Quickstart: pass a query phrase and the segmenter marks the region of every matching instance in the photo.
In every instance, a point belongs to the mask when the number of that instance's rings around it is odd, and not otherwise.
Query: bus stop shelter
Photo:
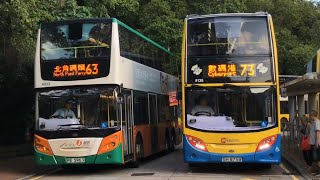
[[[288,97],[289,121],[284,124],[280,124],[285,128],[282,128],[282,150],[283,156],[287,157],[290,159],[294,159],[295,162],[300,162],[302,166],[307,166],[302,156],[302,153],[300,148],[301,136],[300,130],[302,129],[302,124],[299,118],[313,110],[319,111],[318,104],[318,92],[320,92],[320,73],[308,73],[291,81],[285,83],[280,86],[281,90],[281,97]],[[307,99],[305,99],[305,95],[307,95]],[[304,101],[307,100],[307,103]],[[304,106],[308,106],[307,108]]]
[[[290,117],[289,119],[292,120],[296,115],[295,111],[297,110],[300,117],[309,112],[305,112],[306,106],[305,108],[304,97],[306,95],[308,95],[308,110],[314,110],[318,111],[317,97],[317,93],[320,92],[320,73],[308,73],[303,76],[291,81],[285,83],[281,85],[281,96],[288,96],[288,106]]]

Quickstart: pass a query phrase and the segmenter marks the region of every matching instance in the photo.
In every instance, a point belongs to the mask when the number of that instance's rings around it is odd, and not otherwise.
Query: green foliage
[[[145,26],[147,23],[148,25],[142,31],[142,33],[147,35],[147,36],[160,44],[165,47],[170,49],[171,51],[178,52],[180,51],[182,33],[181,32],[183,24],[183,21],[177,17],[173,10],[170,6],[168,2],[160,0],[152,0],[144,6],[141,12],[140,17],[140,23]]]
[[[216,0],[212,1],[202,0],[96,0],[85,1],[85,6],[79,6],[76,0],[48,0],[44,1],[36,0],[7,0],[0,2],[0,91],[7,96],[1,95],[0,99],[21,99],[22,103],[17,100],[13,103],[21,104],[21,107],[29,107],[20,112],[24,115],[16,116],[16,120],[25,117],[25,121],[30,122],[30,117],[25,115],[30,115],[33,99],[24,97],[32,97],[33,81],[33,62],[35,50],[35,43],[40,22],[46,22],[58,20],[93,17],[115,17],[146,35],[148,37],[175,53],[175,58],[165,65],[173,72],[177,72],[176,63],[180,63],[181,44],[183,20],[187,14],[207,14],[241,12],[252,12],[263,11],[268,12],[272,15],[275,26],[280,67],[280,74],[304,74],[304,65],[315,53],[320,46],[320,36],[318,35],[320,31],[320,5],[306,0]],[[3,115],[9,111],[5,105],[0,103],[0,109]],[[25,93],[16,93],[20,91]]]
[[[189,14],[210,14],[225,13],[229,13],[244,12],[246,9],[246,7],[243,0],[214,0],[216,1],[199,0],[195,1],[191,0],[187,0],[188,6],[188,10]]]
[[[246,5],[248,9],[248,12],[264,11],[268,12],[272,15],[275,27],[277,41],[278,51],[280,70],[280,74],[288,74],[301,75],[305,73],[305,69],[304,66],[310,57],[315,54],[320,45],[320,37],[317,35],[320,29],[320,21],[319,6],[309,1],[301,0],[246,0]]]

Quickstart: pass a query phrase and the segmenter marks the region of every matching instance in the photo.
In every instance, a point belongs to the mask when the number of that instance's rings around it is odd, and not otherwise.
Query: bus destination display
[[[79,59],[76,61],[66,60],[62,60],[46,61],[42,61],[41,64],[41,75],[42,79],[47,80],[60,81],[64,81],[81,80],[99,78],[108,76],[110,68],[110,61],[103,59]]]
[[[212,64],[207,66],[208,71],[207,72],[207,77],[212,78],[231,77],[252,77],[256,76],[256,64]]]
[[[95,75],[99,74],[99,64],[71,64],[69,65],[58,65],[54,67],[53,72],[53,77],[57,78],[58,77],[64,77],[83,76],[88,76]]]

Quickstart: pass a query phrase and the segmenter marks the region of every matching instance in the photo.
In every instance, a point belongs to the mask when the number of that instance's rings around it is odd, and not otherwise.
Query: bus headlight
[[[261,140],[257,147],[256,152],[268,149],[273,146],[274,143],[276,142],[278,135],[272,135],[274,136],[270,136]]]
[[[120,131],[108,136],[104,138],[103,139],[101,143],[97,154],[101,154],[112,151],[113,150],[118,146],[122,139],[122,132]]]
[[[53,151],[52,151],[49,143],[48,140],[39,136],[35,135],[34,138],[34,146],[36,150],[42,153],[50,155],[53,155]]]
[[[186,137],[189,143],[194,147],[200,150],[208,152],[208,151],[205,144],[203,140],[200,139],[193,136],[187,135],[186,136]]]

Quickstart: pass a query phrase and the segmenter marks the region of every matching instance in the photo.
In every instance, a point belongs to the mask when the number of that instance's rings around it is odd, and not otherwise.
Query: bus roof
[[[117,23],[133,33],[139,36],[148,42],[152,44],[158,48],[173,56],[173,53],[172,53],[168,50],[159,44],[155,42],[149,38],[145,36],[141,33],[134,29],[122,22],[115,18],[84,18],[82,19],[75,19],[67,20],[55,21],[46,23],[42,23],[40,24],[40,28],[43,26],[52,26],[62,24],[67,24],[79,22],[104,22],[108,21]]]
[[[174,55],[171,52],[160,45],[149,38],[145,36],[136,30],[127,25],[115,18],[112,18],[112,21],[115,22],[124,27],[130,31],[134,33],[144,39],[157,47],[170,54],[170,55]]]
[[[189,19],[208,18],[209,17],[228,17],[233,16],[233,17],[250,16],[265,16],[263,17],[270,15],[266,12],[257,12],[255,13],[231,13],[215,14],[201,15],[195,14],[187,15],[186,18]]]

